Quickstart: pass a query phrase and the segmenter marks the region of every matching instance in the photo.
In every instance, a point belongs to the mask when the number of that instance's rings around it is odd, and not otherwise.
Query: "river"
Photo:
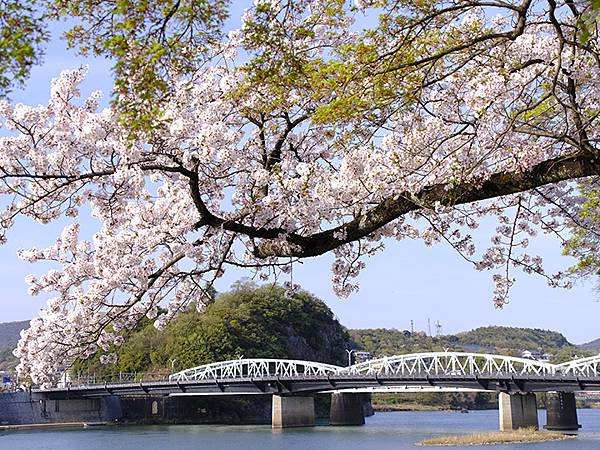
[[[274,431],[268,426],[177,425],[169,426],[114,426],[104,427],[16,431],[0,432],[0,450],[177,450],[181,449],[252,450],[359,450],[371,449],[382,450],[417,449],[415,443],[426,438],[443,435],[493,431],[498,429],[498,411],[474,411],[468,414],[452,412],[399,412],[379,413],[366,419],[366,425],[361,427],[340,427],[318,426],[311,428]],[[565,449],[600,450],[600,410],[579,410],[579,421],[583,426],[576,440],[530,444],[498,445],[492,449],[560,450]],[[539,411],[540,424],[545,424],[545,411]],[[453,447],[470,449],[474,447]]]

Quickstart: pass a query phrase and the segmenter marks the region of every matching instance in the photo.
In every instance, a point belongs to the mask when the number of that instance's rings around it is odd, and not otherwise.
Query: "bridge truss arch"
[[[556,364],[557,373],[567,376],[582,377],[596,377],[600,376],[600,354],[594,356],[576,359],[560,364]]]
[[[229,379],[241,379],[271,377],[302,377],[321,376],[325,377],[341,372],[343,368],[333,365],[309,361],[276,359],[241,359],[225,361],[193,367],[171,375],[168,381],[195,381]]]
[[[421,376],[451,376],[474,377],[485,375],[512,375],[516,376],[529,375],[542,376],[555,375],[557,365],[529,359],[498,355],[456,352],[430,352],[428,353],[417,353],[380,358],[353,365],[345,369],[344,373],[350,375],[379,375],[408,377]]]

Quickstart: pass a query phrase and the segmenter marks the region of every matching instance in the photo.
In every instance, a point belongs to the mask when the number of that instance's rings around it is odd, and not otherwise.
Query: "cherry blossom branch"
[[[344,225],[309,236],[303,236],[288,234],[284,243],[265,242],[259,245],[256,252],[258,257],[279,256],[307,257],[320,255],[347,243],[363,238],[384,225],[412,211],[419,210],[424,203],[432,205],[438,202],[446,206],[457,205],[479,201],[530,190],[541,186],[566,180],[582,178],[600,174],[600,157],[586,152],[578,152],[571,156],[554,158],[540,163],[527,172],[497,173],[479,185],[472,183],[457,186],[435,185],[422,189],[418,194],[403,193],[387,199],[372,209]],[[223,227],[232,231],[245,232],[254,237],[273,238],[284,234],[284,230],[256,230],[229,224],[223,221]],[[335,236],[345,236],[344,240]]]

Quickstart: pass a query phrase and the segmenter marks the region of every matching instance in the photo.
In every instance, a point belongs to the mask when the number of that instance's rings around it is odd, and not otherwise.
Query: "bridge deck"
[[[588,391],[600,391],[600,377],[530,376],[523,377],[505,376],[490,376],[467,377],[458,375],[401,377],[393,375],[365,376],[355,375],[333,376],[298,376],[282,377],[274,376],[250,378],[180,381],[145,381],[125,383],[113,383],[60,387],[34,391],[53,399],[64,398],[97,397],[112,395],[141,395],[148,394],[171,395],[244,395],[268,394],[289,395],[306,393],[311,394],[333,390],[356,389],[376,387],[385,387],[392,390],[394,386],[403,387],[414,386],[470,389],[476,391],[482,390],[513,393],[520,392],[537,392],[560,391],[565,392]]]

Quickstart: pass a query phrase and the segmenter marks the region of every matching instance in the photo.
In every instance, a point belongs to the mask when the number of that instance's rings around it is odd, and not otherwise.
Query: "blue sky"
[[[428,317],[432,325],[439,320],[445,333],[453,333],[487,325],[499,325],[533,327],[561,331],[572,343],[580,343],[600,337],[597,321],[600,304],[592,290],[592,283],[580,284],[570,290],[551,289],[542,278],[516,273],[517,282],[513,288],[510,303],[501,310],[495,309],[491,301],[493,289],[490,272],[478,272],[446,246],[426,247],[419,241],[406,240],[401,242],[386,242],[386,250],[369,260],[359,279],[362,289],[349,299],[341,300],[332,293],[330,279],[331,256],[325,256],[308,260],[294,268],[294,281],[327,302],[342,323],[351,328],[387,328],[408,329],[412,319],[416,330],[426,330]],[[64,224],[39,225],[22,219],[9,234],[9,242],[0,248],[0,282],[3,288],[0,297],[0,322],[31,319],[44,304],[44,299],[28,297],[24,276],[30,273],[42,273],[45,268],[25,263],[17,258],[16,249],[32,246],[45,246],[51,244]],[[83,59],[66,50],[55,28],[54,38],[48,48],[44,64],[35,68],[25,88],[14,92],[12,100],[29,104],[45,103],[48,97],[50,82],[63,69],[89,64],[89,71],[84,88],[89,91],[101,89],[108,98],[112,83],[109,62],[97,59]],[[543,236],[532,245],[545,260],[550,270],[563,269],[573,262],[561,255],[559,244],[554,238]],[[237,270],[227,273],[216,287],[221,291],[226,290],[232,282],[248,274]],[[476,239],[485,244],[491,235],[492,223],[484,224],[475,234]],[[94,223],[84,219],[84,227],[93,230]]]

